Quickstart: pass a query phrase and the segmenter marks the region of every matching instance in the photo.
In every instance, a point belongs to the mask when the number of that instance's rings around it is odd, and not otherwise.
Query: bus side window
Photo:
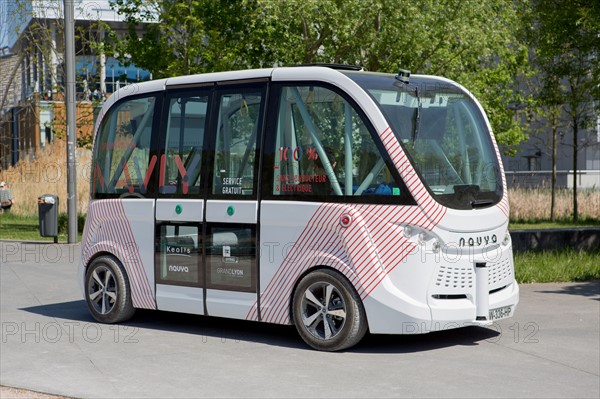
[[[312,200],[322,201],[329,197],[400,195],[400,189],[395,177],[391,173],[370,132],[360,113],[342,96],[329,88],[314,86],[294,86],[282,88],[280,100],[274,151],[274,166],[273,195],[297,197]]]
[[[244,91],[230,94],[222,94],[219,98],[219,105],[212,182],[212,194],[220,196],[252,196],[256,191],[256,178],[255,174],[256,158],[256,146],[260,120],[262,93],[257,91],[249,92]]]
[[[208,95],[188,94],[190,95],[177,95],[168,99],[168,117],[166,127],[165,166],[164,180],[160,182],[159,193],[164,194],[197,195],[201,192],[200,187],[203,143],[208,102]]]
[[[154,119],[155,97],[139,97],[116,104],[109,112],[102,122],[95,147],[93,170],[92,174],[93,180],[92,188],[94,198],[98,194],[104,197],[117,197],[136,193],[135,198],[146,194],[150,178],[157,164],[156,155],[151,160],[150,147]]]

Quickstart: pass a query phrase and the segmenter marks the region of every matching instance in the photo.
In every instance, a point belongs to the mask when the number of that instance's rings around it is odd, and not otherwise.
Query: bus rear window
[[[101,197],[106,198],[106,194],[117,196],[135,193],[140,194],[146,193],[150,175],[156,164],[156,159],[150,159],[150,146],[155,103],[155,97],[144,97],[128,100],[114,106],[103,120],[95,146],[93,168],[92,196],[96,197],[99,193]]]

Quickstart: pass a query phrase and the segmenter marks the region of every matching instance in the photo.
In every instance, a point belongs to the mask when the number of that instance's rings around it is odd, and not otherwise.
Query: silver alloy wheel
[[[330,339],[336,336],[343,328],[346,321],[346,306],[343,297],[336,287],[329,283],[319,282],[311,285],[307,288],[303,295],[301,304],[302,316],[302,321],[308,331],[315,337],[321,339]]]
[[[118,292],[116,278],[113,272],[107,266],[98,266],[92,273],[91,277],[88,282],[88,293],[90,302],[98,313],[104,315],[109,313],[114,307],[117,300]]]

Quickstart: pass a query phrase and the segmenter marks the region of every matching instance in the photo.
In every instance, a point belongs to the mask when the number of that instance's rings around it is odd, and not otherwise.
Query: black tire
[[[362,302],[355,289],[343,275],[336,271],[329,269],[322,269],[310,273],[302,279],[295,290],[292,305],[293,318],[298,333],[307,344],[315,349],[325,351],[337,351],[349,348],[357,344],[364,336],[367,330],[367,321]]]
[[[120,262],[112,256],[107,255],[96,258],[87,268],[85,282],[85,292],[86,302],[93,318],[99,322],[112,324],[125,321],[131,318],[135,312],[132,302],[130,287],[128,278]]]

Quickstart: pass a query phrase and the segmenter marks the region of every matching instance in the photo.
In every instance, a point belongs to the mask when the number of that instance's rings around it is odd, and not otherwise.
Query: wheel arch
[[[291,290],[290,291],[288,301],[288,311],[289,319],[292,325],[295,325],[293,314],[293,303],[295,294],[298,286],[301,281],[308,275],[314,272],[322,270],[330,270],[338,274],[345,279],[352,288],[358,293],[356,286],[352,282],[351,278],[347,274],[353,274],[350,268],[347,267],[339,269],[328,265],[321,264],[310,267],[305,270],[297,277]],[[361,299],[360,299],[361,305],[367,312]],[[367,329],[368,327],[368,315],[367,317]]]
[[[95,245],[86,251],[86,256],[84,259],[82,253],[82,271],[81,276],[84,283],[89,266],[97,259],[102,256],[111,256],[118,262],[129,285],[129,289],[131,290],[133,303],[135,308],[156,309],[155,293],[154,287],[151,283],[152,279],[150,275],[147,275],[143,265],[139,265],[129,260],[127,255],[121,247],[111,242],[103,242]]]
[[[125,275],[129,278],[129,274],[125,265],[121,260],[118,255],[110,251],[104,250],[96,253],[90,257],[84,265],[84,269],[83,272],[84,278],[91,264],[97,259],[103,256],[109,256],[115,258],[115,259],[121,266]]]

